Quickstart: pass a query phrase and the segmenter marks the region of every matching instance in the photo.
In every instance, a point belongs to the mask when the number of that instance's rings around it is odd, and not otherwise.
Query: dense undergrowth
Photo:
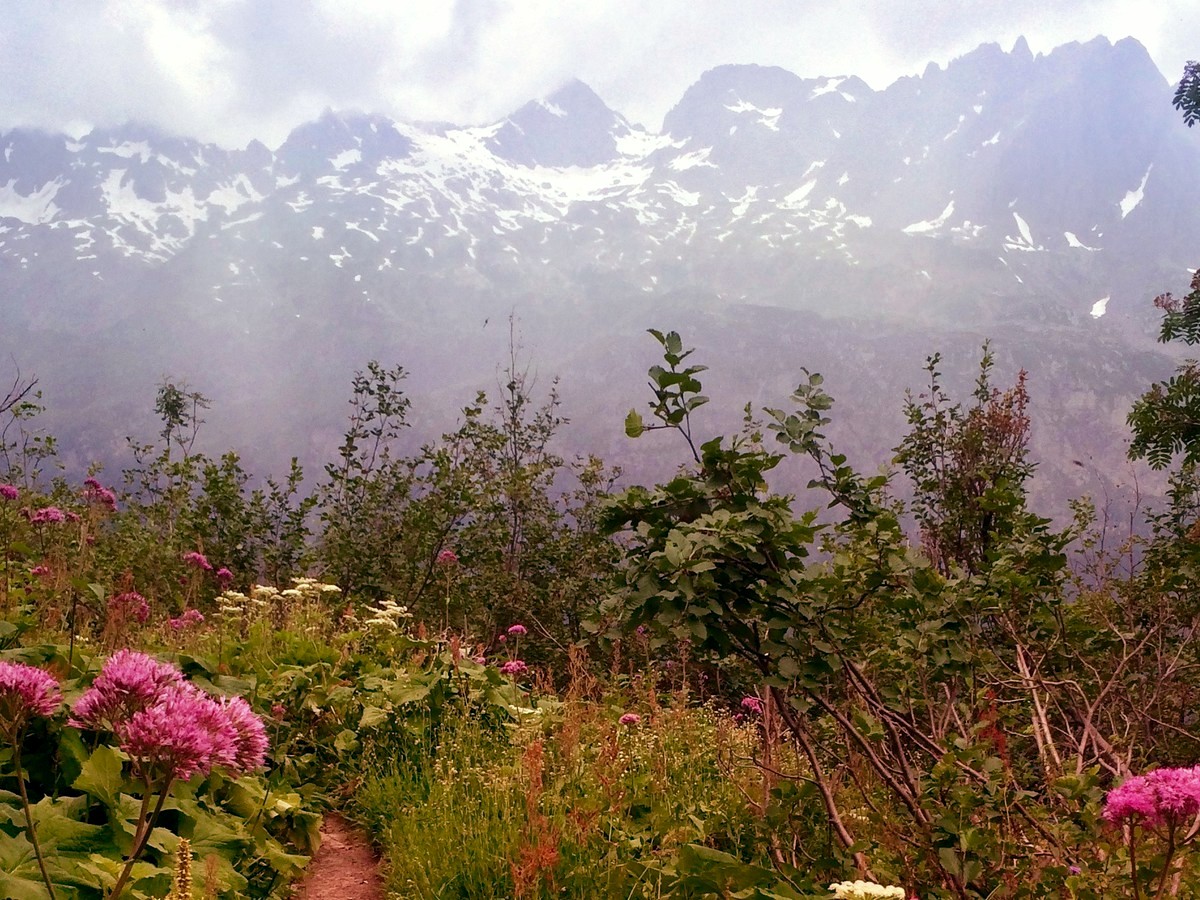
[[[927,388],[910,399],[893,472],[863,475],[824,438],[833,401],[808,372],[786,408],[748,409],[740,433],[701,440],[693,430],[703,373],[677,334],[654,332],[664,359],[650,370],[650,416],[629,413],[626,433],[667,432],[685,461],[667,483],[612,492],[613,473],[594,458],[569,465],[552,451],[561,420],[553,394],[538,408],[515,370],[495,408],[482,395],[464,409],[459,429],[406,456],[397,450],[408,409],[401,371],[372,364],[354,380],[346,438],[314,488],[299,469],[256,490],[233,452],[214,460],[192,451],[206,398],[166,382],[155,400],[164,427],[154,442],[131,442],[131,467],[116,480],[92,470],[79,484],[55,468],[54,441],[38,431],[33,383],[17,380],[0,410],[0,729],[0,893],[7,897],[283,897],[313,849],[321,810],[335,805],[365,824],[382,850],[393,897],[1084,898],[1200,896],[1191,847],[1200,829],[1199,647],[1197,477],[1186,461],[1148,539],[1108,547],[1085,502],[1064,528],[1027,509],[1029,398],[1023,374],[1007,390],[994,387],[987,348],[972,398],[952,401],[931,358]],[[802,498],[773,493],[768,474],[798,455],[818,474]],[[1153,406],[1140,406],[1134,428],[1153,439]],[[891,488],[902,475],[914,493],[906,507]]]
[[[952,900],[1200,897],[1194,846],[1200,831],[1200,475],[1200,367],[1188,361],[1131,410],[1132,454],[1161,469],[1177,461],[1167,505],[1149,516],[1149,537],[1113,545],[1084,500],[1064,527],[1028,509],[1030,395],[1023,372],[1007,389],[994,386],[987,347],[972,397],[952,400],[931,357],[926,388],[909,399],[892,470],[863,474],[824,437],[834,401],[807,371],[786,408],[748,409],[738,434],[700,438],[701,374],[679,334],[654,331],[663,361],[650,368],[650,410],[625,419],[631,439],[660,430],[676,442],[682,464],[667,482],[613,492],[617,474],[595,458],[568,463],[553,452],[563,421],[553,390],[539,407],[513,357],[496,405],[481,394],[463,409],[458,428],[411,453],[400,452],[409,409],[402,369],[371,363],[353,378],[348,427],[335,457],[314,480],[297,467],[254,488],[235,451],[213,459],[194,450],[207,398],[168,380],[154,397],[162,432],[131,442],[123,473],[61,471],[53,437],[39,431],[36,380],[17,375],[0,405],[0,898],[283,898],[315,849],[322,810],[341,808],[367,827],[383,854],[390,896],[430,898],[916,898]],[[1185,298],[1161,295],[1162,339],[1200,343],[1200,273]],[[769,474],[800,456],[816,476],[800,498],[772,492]],[[1189,126],[1200,119],[1200,66],[1190,62],[1174,99]],[[898,480],[908,481],[912,502],[896,500]]]

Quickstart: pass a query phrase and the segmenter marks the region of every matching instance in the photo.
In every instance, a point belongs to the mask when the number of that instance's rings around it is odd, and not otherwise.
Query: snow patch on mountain
[[[0,186],[0,219],[13,218],[31,225],[39,225],[51,222],[60,210],[54,203],[56,195],[64,183],[61,177],[46,183],[29,195],[22,195],[16,189],[16,179],[11,180]]]
[[[953,213],[955,205],[955,201],[951,199],[942,212],[936,219],[920,221],[909,225],[903,228],[902,232],[908,234],[928,234],[936,231],[944,226]]]
[[[674,158],[667,164],[673,171],[681,171],[702,166],[717,168],[714,163],[709,162],[709,157],[712,151],[712,147],[706,147]]]
[[[1088,246],[1078,239],[1075,233],[1069,231],[1065,231],[1064,236],[1067,241],[1069,247],[1093,252],[1097,252],[1100,248]]]
[[[1144,198],[1144,190],[1147,183],[1150,172],[1154,164],[1150,164],[1139,185],[1135,190],[1128,191],[1124,197],[1119,203],[1122,219],[1126,218],[1141,202]]]
[[[795,209],[802,209],[808,205],[807,197],[812,191],[816,184],[816,180],[814,179],[806,182],[799,187],[788,194],[783,199],[781,205],[786,208]]]
[[[736,113],[754,113],[758,115],[757,123],[778,132],[778,121],[783,111],[782,108],[760,108],[743,100],[739,99],[737,103],[732,105],[726,104],[725,108]]]

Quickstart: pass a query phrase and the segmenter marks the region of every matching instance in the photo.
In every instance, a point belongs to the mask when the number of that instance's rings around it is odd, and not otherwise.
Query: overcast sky
[[[1186,59],[1200,57],[1200,15],[1195,0],[826,0],[427,0],[5,0],[0,7],[0,130],[26,125],[73,132],[134,120],[232,147],[256,138],[276,147],[291,128],[329,108],[371,111],[402,119],[481,124],[501,118],[530,98],[547,95],[570,77],[580,77],[626,117],[657,129],[664,114],[703,71],[723,63],[776,64],[804,76],[857,74],[878,90],[933,61],[942,64],[988,40],[1008,48],[1023,33],[1035,54],[1071,40],[1133,36],[1144,44],[1168,80],[1177,80]]]

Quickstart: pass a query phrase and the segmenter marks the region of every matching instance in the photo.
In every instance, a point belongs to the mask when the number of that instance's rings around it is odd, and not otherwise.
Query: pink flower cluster
[[[500,673],[507,676],[517,676],[526,674],[528,671],[528,666],[524,661],[518,660],[510,660],[501,665],[499,669]]]
[[[150,609],[146,598],[136,591],[128,591],[111,598],[108,604],[108,612],[110,617],[117,617],[127,619],[131,619],[143,624],[149,619]]]
[[[190,551],[183,554],[182,558],[184,562],[200,570],[209,572],[213,571],[213,567],[204,554],[197,551]]]
[[[117,500],[116,495],[111,489],[104,487],[95,477],[90,477],[84,481],[85,488],[84,495],[86,501],[102,506],[111,511],[115,511],[117,507]]]
[[[168,620],[168,625],[172,630],[179,631],[204,622],[205,618],[203,614],[198,610],[191,608],[184,611],[182,615]]]
[[[0,484],[0,499],[3,499],[7,501],[16,501],[19,497],[19,491],[16,486],[9,484]]]
[[[221,567],[214,573],[219,582],[224,586],[232,582],[234,578],[232,571],[226,567]]]
[[[440,551],[436,557],[436,564],[444,566],[451,566],[456,564],[460,561],[453,549],[447,548]]]
[[[42,669],[25,664],[0,661],[0,727],[8,737],[14,737],[22,731],[31,718],[51,716],[62,702],[58,683],[54,677]]]
[[[507,630],[507,635],[517,637],[527,635],[527,628],[521,624],[513,624]]]
[[[757,715],[761,715],[764,707],[761,699],[755,696],[745,696],[740,703],[741,707],[748,712]]]
[[[123,751],[131,757],[139,773],[149,778],[189,779],[197,773],[206,775],[219,766],[236,777],[263,765],[268,744],[264,725],[242,697],[215,699],[184,680],[181,671],[143,654],[124,649],[109,659],[92,685],[75,704],[70,722],[74,726],[114,732]]]
[[[1179,824],[1196,816],[1200,811],[1200,766],[1187,768],[1165,768],[1129,778],[1106,795],[1103,818],[1113,824],[1129,820],[1139,820],[1144,825]]]
[[[632,712],[627,712],[618,719],[620,725],[630,726],[639,724],[641,720],[641,716],[639,714]]]
[[[57,507],[51,506],[32,511],[28,515],[28,519],[31,524],[56,524],[65,522],[67,519],[67,514]]]

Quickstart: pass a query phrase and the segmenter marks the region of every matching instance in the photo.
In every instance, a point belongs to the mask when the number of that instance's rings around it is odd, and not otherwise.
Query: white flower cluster
[[[401,627],[401,621],[412,617],[411,613],[406,606],[399,605],[394,600],[389,598],[380,602],[377,606],[369,608],[370,617],[365,620],[365,625],[381,627],[393,631],[399,631]]]
[[[257,589],[262,586],[256,585],[250,596],[235,590],[227,590],[217,596],[216,601],[219,615],[223,618],[228,620],[255,619],[268,605],[267,601],[260,596]]]
[[[323,583],[309,577],[298,577],[293,579],[293,590],[297,591],[304,597],[308,599],[316,599],[325,595],[340,594],[341,588],[333,584]]]
[[[280,602],[297,604],[307,600],[314,600],[342,593],[341,589],[335,585],[322,583],[312,578],[302,577],[293,579],[293,587],[283,590],[268,585],[254,584],[248,595],[234,590],[225,591],[217,597],[218,612],[227,619],[239,619],[254,620],[264,613],[272,604]]]
[[[829,889],[837,900],[905,900],[906,895],[903,887],[893,886],[883,886],[876,883],[859,880],[854,881],[845,881],[829,885]]]

